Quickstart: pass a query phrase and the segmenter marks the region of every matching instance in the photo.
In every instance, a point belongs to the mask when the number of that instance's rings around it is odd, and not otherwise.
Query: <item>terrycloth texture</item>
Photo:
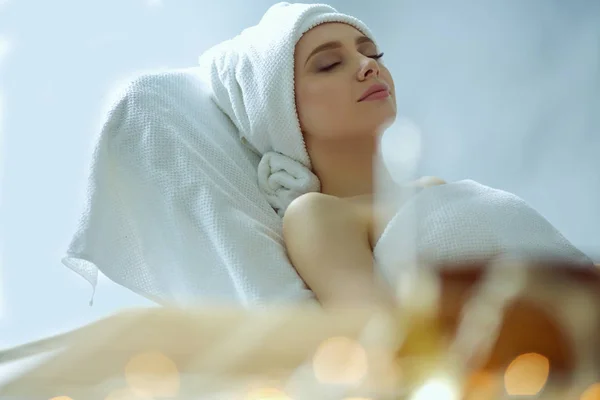
[[[314,174],[305,166],[299,162],[281,154],[274,152],[269,152],[264,154],[258,166],[258,181],[259,187],[273,208],[278,211],[278,213],[282,218],[288,206],[294,199],[307,192],[317,192],[320,188],[318,177]]]
[[[416,258],[432,263],[445,262],[451,265],[471,260],[482,260],[503,254],[514,255],[545,256],[551,255],[592,265],[592,261],[570,243],[542,216],[516,195],[482,185],[471,180],[466,180],[423,189],[399,209],[387,226],[374,249],[375,257],[383,275],[391,282],[397,282],[402,271],[401,265],[407,265]]]
[[[303,139],[296,111],[294,91],[294,52],[296,44],[303,34],[319,24],[330,22],[342,22],[353,26],[375,42],[375,38],[366,25],[356,18],[342,14],[327,5],[278,3],[270,8],[257,25],[245,30],[239,35],[214,47],[201,56],[199,62],[202,69],[210,78],[211,88],[217,104],[233,122],[244,141],[263,157],[259,177],[259,185],[274,208],[282,215],[291,200],[301,194],[321,190],[318,178],[310,170],[311,164]],[[285,160],[282,155],[290,160]]]
[[[299,128],[294,101],[293,61],[295,42],[310,28],[326,21],[348,22],[370,35],[364,24],[327,6],[283,3],[272,7],[257,26],[246,30],[236,38],[216,46],[203,55],[198,68],[145,75],[134,81],[113,106],[105,121],[94,156],[86,210],[63,262],[96,287],[99,269],[112,280],[152,300],[179,305],[215,303],[235,303],[247,306],[303,301],[314,298],[288,261],[282,237],[281,218],[272,209],[282,213],[293,198],[305,192],[319,190],[319,182],[309,169],[310,164]]]
[[[225,303],[253,306],[283,302],[295,302],[313,298],[286,257],[281,228],[281,218],[274,212],[257,185],[257,168],[261,157],[241,144],[237,131],[228,118],[215,106],[198,68],[145,75],[130,84],[110,111],[101,133],[94,157],[86,211],[63,262],[95,286],[99,269],[112,280],[154,301],[179,305]]]

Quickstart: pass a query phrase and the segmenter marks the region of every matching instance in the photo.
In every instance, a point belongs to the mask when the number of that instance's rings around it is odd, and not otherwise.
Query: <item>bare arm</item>
[[[370,214],[360,211],[352,202],[319,193],[309,193],[295,200],[286,211],[283,224],[285,240],[291,262],[305,282],[325,307],[366,306],[389,304],[392,298],[390,290],[378,280],[374,271],[374,262],[370,239]]]

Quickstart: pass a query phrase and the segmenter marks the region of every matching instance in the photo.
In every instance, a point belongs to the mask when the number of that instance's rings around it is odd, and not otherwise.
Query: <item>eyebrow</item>
[[[342,47],[342,43],[339,41],[332,41],[320,45],[315,48],[306,59],[305,66],[311,58],[316,54],[320,52],[328,50],[335,49]],[[365,36],[360,36],[355,39],[355,44],[358,45],[365,43],[370,43],[374,44],[374,42],[369,38]]]

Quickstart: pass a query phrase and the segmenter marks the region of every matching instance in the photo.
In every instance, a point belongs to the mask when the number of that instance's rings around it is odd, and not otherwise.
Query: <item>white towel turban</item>
[[[241,140],[262,156],[259,168],[259,186],[273,208],[282,215],[290,202],[301,194],[320,190],[320,181],[311,171],[311,163],[303,139],[297,114],[294,95],[294,56],[295,46],[305,32],[323,23],[338,22],[349,24],[374,41],[374,37],[366,25],[356,18],[340,13],[329,5],[315,4],[292,4],[283,2],[272,6],[257,25],[245,30],[239,35],[212,48],[200,57],[200,67],[209,74],[211,87],[217,104],[230,118],[239,131]]]

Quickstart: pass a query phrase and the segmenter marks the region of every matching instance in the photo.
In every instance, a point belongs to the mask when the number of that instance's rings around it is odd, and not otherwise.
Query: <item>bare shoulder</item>
[[[286,210],[285,215],[286,216],[316,212],[328,211],[329,209],[342,207],[342,208],[349,208],[349,204],[344,199],[334,196],[318,192],[311,192],[301,195],[292,201]]]
[[[304,194],[293,200],[286,210],[283,220],[284,226],[299,223],[304,223],[307,221],[323,223],[331,222],[338,218],[351,219],[361,218],[361,209],[353,202],[347,199],[321,193],[317,192],[313,192]]]
[[[283,234],[284,240],[288,246],[298,243],[304,243],[322,239],[324,235],[328,235],[332,232],[349,231],[359,232],[361,231],[368,232],[370,221],[362,207],[347,199],[320,193],[307,193],[295,199],[287,208],[283,218]]]
[[[346,223],[351,221],[358,227],[364,227],[368,229],[372,244],[376,242],[387,224],[402,204],[383,204],[376,202],[374,194],[368,194],[342,198],[318,192],[310,192],[302,195],[292,201],[286,211],[283,219],[284,233],[294,227],[304,227],[308,224],[312,225],[333,224],[340,222]],[[439,185],[446,183],[443,179],[427,176],[414,181],[414,185],[420,187],[427,187]]]

